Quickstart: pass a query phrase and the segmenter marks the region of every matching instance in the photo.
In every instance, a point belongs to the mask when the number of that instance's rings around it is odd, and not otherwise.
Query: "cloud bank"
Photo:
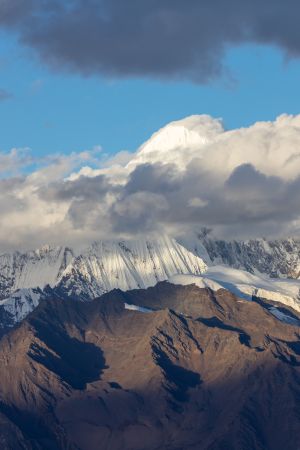
[[[275,45],[283,50],[290,57],[300,57],[300,43],[298,18],[300,11],[300,3],[296,0],[254,0],[250,1],[232,0],[190,0],[186,2],[178,0],[0,0],[0,26],[17,34],[22,43],[34,49],[43,61],[57,70],[74,70],[84,75],[98,74],[118,77],[139,76],[170,79],[189,79],[203,84],[222,74],[224,53],[228,48],[245,43],[254,43]]]
[[[115,155],[112,160],[95,166],[99,157],[94,151],[49,158],[39,163],[28,173],[28,165],[33,163],[28,152],[13,150],[9,153],[0,155],[1,168],[0,175],[0,247],[1,251],[13,248],[36,247],[44,243],[76,245],[98,239],[121,238],[160,232],[171,234],[175,236],[197,230],[204,226],[212,227],[219,236],[230,238],[300,236],[300,116],[281,115],[275,122],[258,122],[250,127],[227,131],[223,129],[222,122],[209,116],[201,115],[187,118],[170,124],[156,133],[134,153]]]

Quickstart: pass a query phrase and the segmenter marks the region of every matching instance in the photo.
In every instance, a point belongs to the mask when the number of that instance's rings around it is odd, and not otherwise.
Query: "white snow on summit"
[[[24,318],[37,307],[43,295],[42,289],[21,289],[14,292],[9,298],[0,301],[0,306],[2,306],[6,312],[10,314],[14,323],[20,322]]]
[[[52,248],[49,246],[45,246],[40,249],[25,253],[13,252],[15,253],[0,255],[0,299],[8,296],[15,291],[21,289],[38,288],[43,288],[48,284],[53,287],[57,282],[61,274],[70,262],[73,257],[71,250],[63,247],[58,247]]]
[[[201,288],[208,287],[216,291],[222,288],[226,289],[232,292],[237,296],[251,300],[253,296],[262,298],[281,303],[291,307],[300,313],[300,280],[290,280],[272,279],[266,276],[258,276],[242,270],[239,270],[224,266],[211,266],[202,276],[184,275],[176,275],[170,278],[169,282],[182,285],[195,284]]]
[[[151,239],[142,239],[123,241],[99,241],[88,247],[75,256],[72,250],[62,247],[53,248],[46,246],[38,250],[22,254],[17,252],[0,256],[0,306],[13,317],[14,322],[20,321],[36,307],[43,295],[43,289],[48,285],[53,288],[58,296],[84,300],[90,300],[116,288],[127,290],[150,287],[161,281],[168,280],[175,284],[195,284],[202,288],[209,288],[216,291],[222,288],[228,289],[240,297],[250,299],[254,296],[285,304],[300,312],[300,280],[287,278],[271,278],[266,274],[259,273],[255,268],[255,274],[225,265],[213,265],[211,256],[217,248],[219,254],[222,248],[230,263],[230,252],[220,241],[216,248],[197,240],[196,246],[189,245],[189,249],[166,235]],[[254,261],[256,251],[257,259],[262,258],[261,247],[251,244],[252,252],[247,264]],[[266,259],[260,266],[265,267],[270,259]],[[288,249],[287,244],[282,244],[275,249],[283,247]],[[235,252],[241,256],[241,252]]]
[[[202,259],[187,250],[171,238],[164,236],[148,240],[144,239],[125,241],[102,241],[95,243],[84,251],[70,263],[62,275],[60,282],[71,295],[84,295],[90,298],[94,298],[115,288],[119,288],[126,291],[132,289],[153,286],[159,281],[167,280],[171,276],[178,273],[200,274],[207,269]]]
[[[53,248],[46,246],[38,250],[22,254],[17,252],[0,256],[0,306],[3,305],[4,309],[12,314],[16,321],[20,320],[37,305],[38,301],[33,290],[43,289],[48,285],[59,290],[60,295],[74,297],[83,300],[91,300],[115,288],[119,288],[125,291],[132,289],[153,286],[159,281],[167,280],[171,276],[177,273],[183,273],[200,274],[207,269],[202,259],[187,250],[173,239],[164,236],[148,240],[144,239],[125,241],[100,241],[83,250],[79,255],[75,256],[72,250],[62,247]]]
[[[224,130],[221,121],[213,118],[207,115],[193,115],[181,120],[175,121],[170,123],[157,132],[139,148],[133,159],[128,163],[127,167],[131,169],[140,164],[149,163],[170,163],[175,164],[180,167],[185,167],[191,159],[202,156],[199,150],[222,134]]]

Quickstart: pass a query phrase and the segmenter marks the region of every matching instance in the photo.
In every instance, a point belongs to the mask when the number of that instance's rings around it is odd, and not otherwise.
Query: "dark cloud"
[[[249,164],[242,165],[234,170],[225,183],[217,183],[199,168],[191,164],[184,173],[178,176],[177,181],[173,179],[174,189],[166,189],[162,186],[158,189],[159,184],[155,180],[154,172],[157,171],[157,177],[161,172],[161,167],[153,165],[151,171],[147,168],[149,178],[144,171],[144,183],[147,187],[146,193],[141,182],[139,195],[143,194],[142,201],[138,202],[138,193],[136,189],[134,195],[127,190],[132,181],[130,181],[113,207],[110,219],[114,230],[130,232],[132,225],[134,230],[152,227],[153,230],[163,228],[179,229],[183,227],[192,229],[196,226],[203,225],[214,227],[218,226],[233,230],[239,229],[241,233],[245,229],[249,233],[249,227],[254,227],[257,234],[262,225],[276,223],[277,231],[283,228],[294,220],[299,219],[300,209],[300,178],[290,181],[286,181],[278,177],[265,175]],[[135,214],[134,225],[132,221],[132,211],[135,207]],[[123,214],[115,214],[120,207]],[[174,169],[165,167],[165,171]],[[131,179],[136,178],[133,172]],[[156,197],[152,197],[154,192]],[[140,168],[135,169],[139,172]]]
[[[152,165],[154,164],[142,164],[135,169],[130,176],[130,177],[125,189],[126,193],[130,194],[135,193],[140,191],[156,193],[175,191],[180,188],[180,175],[175,166],[158,164]]]
[[[298,21],[300,9],[299,0],[254,0],[250,1],[236,0],[188,0],[60,0],[0,0],[0,25],[10,29],[19,34],[20,40],[37,51],[42,60],[58,70],[74,70],[84,75],[99,74],[114,76],[142,76],[160,78],[182,78],[191,79],[197,82],[207,82],[221,73],[223,55],[227,47],[249,42],[255,42],[280,46],[287,54],[297,57],[300,55],[300,38]]]
[[[156,193],[142,191],[122,196],[120,200],[115,202],[109,210],[108,212],[110,225],[113,233],[124,233],[134,235],[140,233],[151,232],[161,230],[163,226],[165,213],[169,206],[167,199],[164,195]]]
[[[53,201],[68,201],[74,199],[83,199],[84,201],[91,200],[101,200],[106,193],[115,189],[110,185],[105,176],[100,175],[92,178],[82,176],[73,181],[62,181],[50,184],[39,189],[39,194],[42,199]]]
[[[125,184],[111,184],[104,175],[93,178],[81,177],[74,181],[60,182],[40,191],[40,197],[47,200],[60,202],[69,201],[68,218],[75,229],[83,229],[98,230],[105,225],[108,234],[116,235],[175,230],[191,230],[202,226],[219,227],[232,237],[232,233],[249,234],[252,228],[259,236],[262,229],[276,229],[277,233],[286,229],[293,220],[299,220],[300,212],[300,177],[288,181],[275,176],[267,176],[250,164],[245,164],[236,168],[225,181],[214,179],[212,175],[202,170],[195,160],[183,171],[176,170],[173,165],[145,164],[136,167]]]

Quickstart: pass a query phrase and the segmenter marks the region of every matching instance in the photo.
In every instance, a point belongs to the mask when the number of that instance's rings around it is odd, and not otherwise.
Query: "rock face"
[[[61,275],[73,258],[73,254],[70,249],[62,247],[51,248],[50,246],[45,246],[40,249],[24,253],[16,252],[8,254],[4,254],[0,256],[0,300],[4,299],[8,297],[14,292],[19,289],[38,288],[43,288],[48,284],[54,286]]]
[[[91,299],[96,297],[115,288],[119,288],[124,290],[148,287],[166,279],[177,273],[189,273],[200,274],[207,268],[203,260],[183,247],[174,240],[166,236],[162,236],[155,239],[142,239],[134,241],[119,241],[98,242],[83,250],[75,256],[74,251],[68,248],[62,247],[53,248],[46,246],[38,250],[22,254],[18,252],[0,256],[0,300],[8,298],[14,292],[21,289],[39,288],[44,289],[48,284],[51,288],[58,287],[63,290],[65,295]]]
[[[143,288],[154,285],[159,281],[165,280],[178,273],[200,274],[206,270],[206,265],[202,259],[190,252],[180,245],[173,239],[165,236],[154,240],[141,240],[124,242],[98,242],[89,247],[76,256],[72,250],[62,247],[52,248],[48,246],[33,252],[8,254],[0,256],[0,313],[3,317],[4,322],[0,320],[0,325],[4,329],[21,320],[36,307],[41,299],[56,296],[78,300],[91,300],[115,288],[125,290],[137,288]]]
[[[211,238],[202,233],[192,238],[179,240],[183,246],[204,259],[209,264],[222,264],[230,266],[237,269],[245,270],[251,273],[263,273],[275,278],[281,277],[286,278],[299,278],[300,274],[300,241],[296,239],[274,240],[258,239],[243,241],[228,241]]]
[[[92,299],[115,288],[126,290],[149,287],[154,285],[159,281],[167,280],[171,274],[182,273],[189,273],[202,274],[206,269],[206,265],[202,259],[187,250],[171,238],[165,236],[152,240],[122,241],[100,242],[96,243],[84,251],[67,267],[57,285],[64,293],[71,297]]]
[[[22,319],[35,308],[40,299],[54,296],[63,298],[89,301],[115,288],[126,290],[153,286],[158,282],[170,279],[174,276],[187,275],[202,276],[240,295],[257,296],[281,302],[300,310],[300,280],[284,280],[289,277],[298,277],[300,266],[300,243],[295,240],[269,241],[261,240],[230,242],[212,239],[207,234],[203,233],[191,238],[177,241],[166,236],[140,240],[97,242],[77,254],[71,249],[64,247],[53,248],[46,246],[39,250],[22,254],[17,252],[0,256],[0,329],[5,330]],[[234,274],[230,267],[237,269]],[[223,264],[220,268],[215,264]]]
[[[195,284],[202,288],[207,287],[215,291],[222,289],[226,289],[238,296],[251,301],[253,297],[265,299],[276,303],[278,302],[290,307],[299,312],[300,312],[300,280],[289,280],[280,278],[272,279],[266,276],[255,275],[245,271],[226,266],[210,266],[204,274],[200,275],[184,275],[180,274],[172,276],[168,281],[174,284],[185,285]]]
[[[244,301],[223,290],[216,292],[191,286],[177,286],[164,282],[153,288],[124,292],[115,290],[90,303],[64,301],[55,299],[44,301],[19,326],[0,341],[0,428],[1,450],[100,450],[188,449],[195,450],[283,450],[296,450],[300,439],[300,356],[299,327],[279,322],[262,303]]]

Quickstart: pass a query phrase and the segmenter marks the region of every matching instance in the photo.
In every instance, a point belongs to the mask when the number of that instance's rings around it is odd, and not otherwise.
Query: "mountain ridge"
[[[296,267],[300,266],[300,245],[296,240],[268,241],[261,239],[245,241],[228,241],[214,240],[205,232],[193,236],[176,240],[167,236],[161,236],[150,239],[119,241],[98,241],[77,253],[68,247],[56,247],[44,246],[39,250],[22,253],[0,255],[0,309],[3,317],[2,326],[3,332],[21,320],[36,307],[41,299],[53,296],[68,299],[89,301],[115,288],[119,288],[124,291],[152,286],[161,281],[177,278],[177,284],[181,275],[186,276],[191,284],[203,283],[215,290],[225,287],[240,296],[250,299],[254,296],[288,305],[296,310],[300,310],[300,281],[289,279],[288,275],[296,274]],[[215,266],[221,262],[224,266]]]
[[[253,302],[242,301],[226,290],[216,292],[191,286],[176,286],[165,282],[151,288],[125,292],[114,290],[89,303],[71,302],[55,299],[44,301],[19,326],[0,341],[0,374],[1,379],[0,400],[0,431],[3,449],[50,450],[95,450],[99,448],[113,450],[187,449],[220,450],[226,448],[233,450],[294,449],[300,437],[298,410],[300,386],[299,327],[280,323],[263,305]],[[155,310],[147,313],[126,309],[125,303]]]

